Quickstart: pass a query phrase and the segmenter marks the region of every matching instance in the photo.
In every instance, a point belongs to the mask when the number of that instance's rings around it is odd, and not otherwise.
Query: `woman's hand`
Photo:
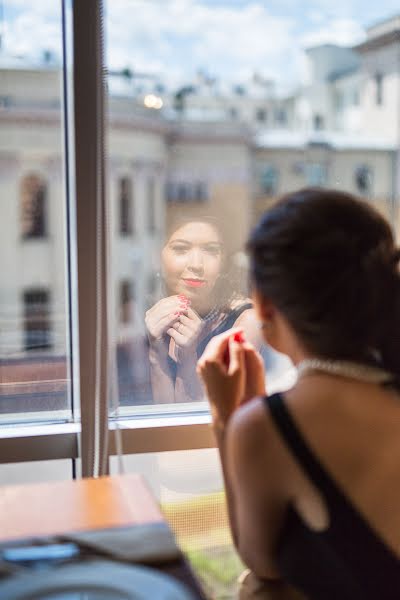
[[[146,312],[145,319],[145,323],[150,341],[151,342],[161,341],[168,329],[179,319],[181,312],[186,309],[186,305],[179,296],[175,295],[160,300]]]
[[[187,306],[186,310],[180,314],[178,318],[166,332],[174,339],[176,345],[175,350],[175,355],[178,362],[182,362],[185,358],[189,358],[193,354],[197,357],[196,352],[196,348],[201,331],[203,327],[203,321],[195,311],[189,306]]]
[[[236,409],[241,405],[256,396],[265,394],[264,369],[262,358],[250,343],[245,341],[241,342],[235,340],[235,334],[242,333],[241,329],[235,328],[216,336],[210,341],[198,363],[197,371],[205,386],[214,418],[220,422],[225,423]]]

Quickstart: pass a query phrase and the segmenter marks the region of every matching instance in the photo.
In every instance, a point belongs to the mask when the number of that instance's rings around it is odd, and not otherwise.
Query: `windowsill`
[[[193,414],[160,414],[151,416],[127,417],[117,420],[110,419],[110,455],[116,455],[118,446],[116,439],[119,431],[122,444],[123,454],[133,454],[207,448],[213,448],[215,444],[212,432],[209,426],[211,419],[209,413]],[[36,424],[12,425],[1,428],[0,435],[0,463],[11,463],[35,460],[66,459],[79,458],[79,445],[80,423],[40,423]]]

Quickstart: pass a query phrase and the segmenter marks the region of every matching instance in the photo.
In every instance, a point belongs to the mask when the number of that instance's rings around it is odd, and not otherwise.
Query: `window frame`
[[[66,177],[68,249],[68,267],[71,287],[71,275],[75,276],[74,293],[70,292],[70,309],[77,317],[77,330],[69,332],[79,362],[80,386],[78,391],[76,381],[72,381],[73,396],[78,393],[83,402],[75,417],[80,416],[80,421],[60,422],[48,421],[35,424],[0,426],[0,464],[34,461],[82,458],[82,476],[93,475],[93,439],[96,435],[96,419],[100,418],[100,462],[107,455],[116,455],[119,448],[117,430],[121,433],[123,454],[129,454],[209,448],[215,447],[215,441],[210,427],[211,417],[206,409],[188,414],[156,414],[150,417],[135,417],[109,420],[104,402],[107,383],[106,378],[100,378],[100,394],[103,399],[103,414],[99,414],[98,399],[93,392],[96,382],[93,366],[96,349],[96,325],[101,322],[103,335],[101,346],[106,347],[108,334],[107,305],[103,301],[98,316],[92,308],[100,289],[106,299],[107,281],[106,277],[107,249],[105,230],[107,214],[104,195],[104,117],[103,40],[102,30],[103,14],[102,0],[87,0],[83,2],[61,1],[65,38],[66,2],[71,6],[72,16],[74,67],[74,99],[73,132],[71,126],[72,118],[69,114],[70,100],[67,96],[67,80],[65,58],[63,67],[64,103],[64,133]],[[101,246],[96,245],[99,224],[104,233]],[[108,464],[101,465],[97,474],[107,473]],[[106,364],[107,356],[104,352],[100,357],[101,364]],[[156,184],[152,180],[154,202],[156,202]],[[76,233],[76,248],[70,242]],[[95,269],[100,255],[101,270]],[[85,202],[79,202],[79,198],[85,198]]]

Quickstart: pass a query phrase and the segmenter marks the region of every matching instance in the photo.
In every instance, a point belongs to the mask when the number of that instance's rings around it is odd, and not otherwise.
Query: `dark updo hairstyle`
[[[393,234],[388,222],[371,206],[347,193],[323,189],[305,189],[286,195],[264,215],[251,234],[248,244],[252,284],[262,296],[271,300],[287,319],[310,354],[321,358],[367,362],[377,362],[390,371],[400,380],[400,277],[398,267],[400,252],[395,246]]]

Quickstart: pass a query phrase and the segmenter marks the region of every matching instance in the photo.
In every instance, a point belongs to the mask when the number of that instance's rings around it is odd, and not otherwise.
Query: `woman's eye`
[[[172,246],[172,251],[177,254],[182,254],[186,252],[187,252],[188,248],[185,246]]]
[[[221,252],[220,248],[217,246],[207,246],[206,248],[205,246],[205,251],[210,254],[216,256],[220,254]]]

